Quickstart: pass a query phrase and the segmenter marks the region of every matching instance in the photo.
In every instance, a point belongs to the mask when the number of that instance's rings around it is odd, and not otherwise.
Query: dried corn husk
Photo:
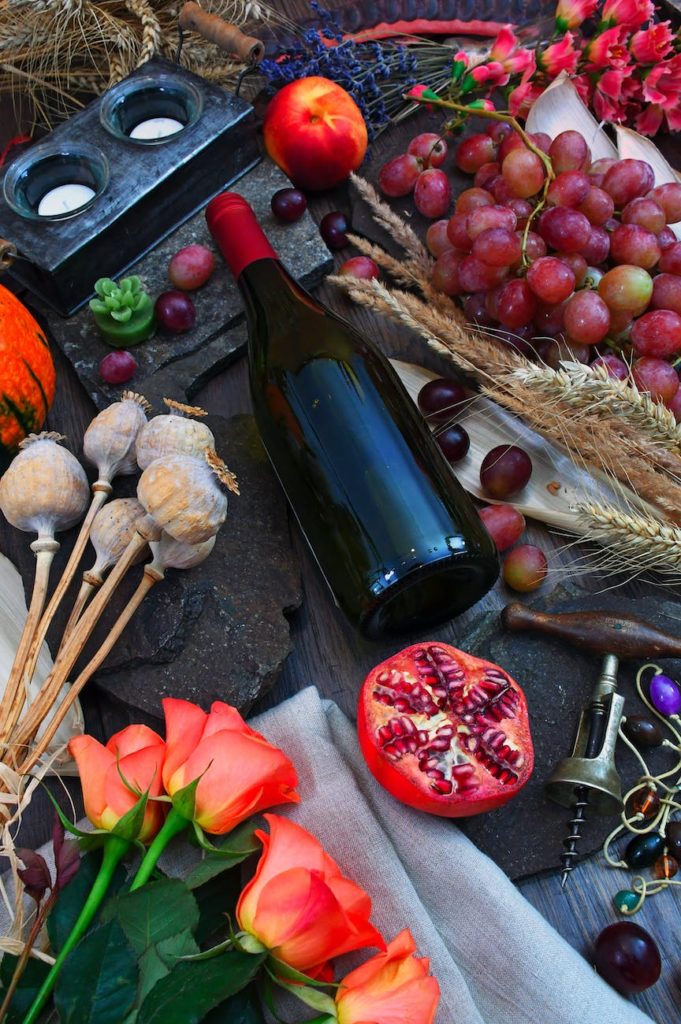
[[[26,615],[26,606],[24,598],[24,590],[20,575],[11,561],[0,554],[0,694],[4,690],[14,658]],[[49,756],[59,752],[56,764],[61,773],[68,763],[68,759],[64,753],[65,746],[71,738],[83,732],[83,719],[80,707],[77,703],[71,710],[67,718],[60,727],[48,750]],[[29,705],[37,695],[43,682],[52,668],[52,660],[45,642],[41,647],[34,676],[29,689]],[[42,732],[52,716],[48,716],[43,725]],[[62,695],[69,689],[65,685]]]

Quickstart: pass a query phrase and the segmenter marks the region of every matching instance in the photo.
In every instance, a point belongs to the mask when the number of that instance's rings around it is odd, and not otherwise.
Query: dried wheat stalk
[[[389,233],[396,243],[400,245],[414,262],[421,265],[425,274],[428,275],[433,262],[431,257],[426,248],[410,226],[405,223],[380,197],[375,189],[368,181],[353,173],[351,177],[351,181],[361,196],[370,207],[375,221]]]
[[[681,528],[664,524],[649,516],[633,512],[627,513],[610,506],[587,503],[575,509],[586,529],[586,538],[603,545],[605,550],[597,568],[611,572],[620,572],[624,569],[632,570],[634,574],[650,571],[677,583],[681,569]]]

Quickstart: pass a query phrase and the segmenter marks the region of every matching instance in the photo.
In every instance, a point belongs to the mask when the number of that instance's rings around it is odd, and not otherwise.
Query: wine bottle
[[[394,635],[443,622],[471,606],[487,592],[499,575],[495,545],[388,360],[370,340],[304,290],[283,267],[246,201],[236,193],[224,192],[212,200],[205,211],[209,228],[236,280],[244,298],[247,318],[249,373],[255,419],[266,450],[293,511],[337,603],[350,621],[369,637]]]

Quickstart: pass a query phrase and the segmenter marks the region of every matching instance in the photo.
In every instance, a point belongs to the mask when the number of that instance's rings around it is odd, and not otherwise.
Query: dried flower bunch
[[[369,183],[356,176],[352,180],[376,220],[405,252],[401,260],[355,234],[350,239],[359,251],[375,260],[400,287],[387,286],[379,281],[340,276],[331,279],[355,301],[417,332],[435,352],[444,356],[478,388],[479,393],[518,418],[518,431],[541,436],[545,450],[556,452],[556,462],[566,450],[575,465],[576,480],[583,479],[582,498],[576,497],[561,526],[597,542],[605,548],[597,567],[607,572],[638,573],[653,569],[668,582],[678,582],[681,571],[681,453],[679,428],[672,415],[638,391],[632,381],[616,382],[597,370],[569,363],[556,370],[533,363],[483,329],[470,327],[461,308],[449,297],[436,290],[431,283],[432,258],[414,232],[378,195]],[[556,523],[539,507],[534,513],[524,508],[523,512]],[[601,479],[605,485],[599,495],[598,483]]]
[[[187,415],[159,416],[157,420],[171,419],[183,427],[173,430],[162,424],[163,444],[154,433],[155,420],[147,420],[149,404],[138,394],[124,392],[121,399],[98,414],[85,432],[83,447],[86,460],[97,468],[97,477],[91,487],[78,460],[62,445],[60,435],[46,434],[28,438],[0,482],[0,509],[13,526],[39,535],[30,546],[37,556],[33,597],[0,702],[0,741],[5,791],[10,777],[17,790],[12,794],[18,813],[27,805],[23,799],[25,775],[32,770],[44,771],[61,740],[60,727],[70,713],[81,690],[106,657],[148,591],[164,578],[166,568],[188,569],[208,558],[227,513],[226,489],[238,494],[236,480],[215,452],[213,435],[205,425]],[[133,595],[102,643],[68,687],[67,680],[118,584],[131,566],[147,557],[150,547],[152,556]],[[30,689],[48,628],[80,565],[89,539],[96,553],[94,563],[85,572],[53,664],[41,680],[39,688]],[[82,521],[82,525],[66,567],[46,607],[51,560],[59,546],[54,534]],[[138,472],[138,454],[144,452],[136,497],[111,500],[113,478]],[[8,825],[16,817],[14,813],[5,821],[3,853],[12,845]],[[203,411],[178,406],[185,413]],[[157,439],[145,446],[145,436]]]

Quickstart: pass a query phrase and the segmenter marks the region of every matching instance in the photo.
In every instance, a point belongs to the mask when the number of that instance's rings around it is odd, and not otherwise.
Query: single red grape
[[[552,248],[564,253],[580,252],[586,246],[591,234],[592,226],[586,216],[576,210],[558,206],[546,209],[540,216],[538,224],[538,230],[545,242]]]
[[[526,277],[527,283],[535,295],[543,302],[554,305],[559,303],[570,296],[575,286],[575,276],[571,269],[564,263],[555,257],[547,256],[534,261],[529,268]]]
[[[521,243],[514,232],[506,228],[498,227],[485,230],[476,237],[472,249],[472,255],[490,266],[501,267],[509,267],[521,258]]]
[[[678,422],[681,422],[681,386],[670,402],[666,403],[668,408],[673,414]]]
[[[467,233],[473,241],[481,232],[494,228],[504,228],[510,231],[515,231],[517,220],[515,213],[509,207],[500,205],[482,206],[472,211],[467,217]]]
[[[553,337],[558,334],[563,330],[563,322],[565,302],[560,303],[556,305],[550,304],[546,304],[538,302],[533,319],[535,330],[535,334],[540,337],[544,336]]]
[[[170,333],[182,333],[191,329],[194,325],[196,317],[196,312],[194,304],[190,297],[180,290],[170,290],[163,293],[157,298],[154,309],[157,322],[161,328]]]
[[[504,284],[499,294],[497,305],[499,321],[507,328],[514,329],[530,324],[536,309],[536,299],[526,280],[516,278]]]
[[[475,208],[486,205],[493,205],[495,201],[494,196],[489,192],[481,188],[470,188],[461,192],[458,197],[455,204],[455,213],[460,214],[470,214]]]
[[[460,424],[454,424],[436,432],[435,436],[435,440],[450,464],[455,464],[465,458],[470,446],[470,439],[466,430]]]
[[[469,235],[467,227],[469,214],[465,213],[455,213],[448,219],[447,234],[450,242],[453,247],[460,251],[466,252],[470,251],[472,244],[472,240]]]
[[[543,582],[548,572],[548,563],[544,552],[536,546],[530,545],[520,545],[509,553],[504,560],[502,568],[502,577],[507,586],[516,591],[526,593],[537,589]]]
[[[602,226],[613,216],[614,210],[614,201],[610,195],[602,188],[592,186],[584,199],[578,206],[578,210],[588,218],[591,224]]]
[[[483,490],[491,497],[499,500],[503,500],[520,492],[527,485],[532,473],[532,462],[529,456],[522,448],[512,445],[501,445],[492,449],[485,455],[480,468],[480,479]]]
[[[661,250],[663,251],[670,246],[675,244],[677,240],[676,235],[670,226],[665,226],[657,235],[657,239]]]
[[[625,264],[643,267],[646,271],[651,269],[658,263],[661,253],[655,234],[635,223],[621,224],[612,231],[610,249],[611,259],[618,264]]]
[[[118,349],[108,353],[100,362],[98,368],[99,375],[104,382],[110,384],[122,384],[131,380],[137,369],[138,365],[132,354],[128,350]]]
[[[525,145],[524,141],[518,133],[513,130],[510,133],[506,133],[499,144],[498,158],[501,163],[513,150],[523,150],[530,152]]]
[[[575,287],[578,288],[582,286],[586,277],[588,265],[584,256],[579,253],[558,253],[555,255],[571,269],[575,277]]]
[[[601,341],[607,335],[610,324],[610,312],[605,302],[595,291],[585,290],[575,293],[567,302],[564,313],[564,325],[569,338],[582,344],[593,345]]]
[[[507,181],[501,174],[494,182],[490,188],[490,190],[494,197],[494,201],[503,206],[515,198],[520,198]]]
[[[502,142],[504,138],[512,133],[516,135],[512,126],[505,122],[501,121],[488,121],[485,128],[485,132],[496,142],[498,143]]]
[[[588,264],[595,265],[604,263],[608,257],[611,249],[611,237],[603,227],[597,226],[592,226],[589,238],[585,246],[580,250],[580,254],[584,257]]]
[[[653,288],[653,281],[650,275],[641,267],[630,265],[620,265],[609,270],[600,281],[598,287],[599,294],[613,312],[625,312],[631,315],[636,315],[646,308],[652,296]]]
[[[547,249],[546,244],[539,234],[530,230],[527,235],[526,244],[526,255],[529,262],[531,263],[547,255]],[[524,232],[521,229],[516,232],[518,238],[522,242]]]
[[[676,241],[663,250],[659,262],[659,270],[666,273],[681,275],[681,241]]]
[[[429,422],[435,424],[442,424],[450,422],[455,414],[467,401],[466,393],[462,385],[453,379],[441,378],[436,378],[425,384],[421,389],[417,397],[417,403],[420,410]]]
[[[360,255],[348,259],[341,265],[338,271],[339,275],[344,276],[352,276],[361,279],[368,280],[378,278],[380,274],[379,268],[375,261],[369,257]]]
[[[655,984],[661,974],[661,959],[658,947],[650,934],[637,924],[629,921],[621,921],[605,928],[599,935],[596,941],[594,951],[594,965],[599,975],[614,988],[621,993],[628,994],[641,992]]]
[[[626,380],[629,376],[629,368],[625,362],[613,353],[607,351],[605,354],[596,358],[590,365],[595,368],[604,367],[609,377],[619,380]]]
[[[328,248],[334,250],[338,250],[344,248],[348,243],[347,233],[350,229],[350,225],[347,219],[343,213],[339,211],[332,211],[324,216],[321,221],[319,227],[321,236]]]
[[[529,137],[536,147],[548,155],[552,140],[548,134],[544,132],[535,132],[529,133]]]
[[[659,273],[653,280],[653,293],[650,305],[651,309],[664,309],[671,310],[681,315],[681,277],[675,274]]]
[[[652,357],[644,357],[635,361],[632,368],[632,377],[639,391],[648,393],[655,400],[667,403],[673,399],[679,388],[679,378],[673,366],[664,360]]]
[[[413,191],[422,168],[416,157],[408,154],[401,154],[384,164],[379,173],[378,182],[380,190],[389,197],[394,198],[405,196]]]
[[[592,351],[589,346],[570,340],[566,340],[562,336],[551,340],[546,349],[543,357],[548,366],[555,370],[559,370],[562,362],[575,362],[587,364]]]
[[[593,178],[596,177],[604,177],[608,170],[618,163],[618,158],[600,158],[593,162],[589,168],[587,173]]]
[[[215,268],[215,256],[211,250],[202,245],[196,244],[185,247],[174,254],[169,263],[168,276],[174,287],[183,290],[194,290],[203,286],[211,276]]]
[[[461,261],[459,268],[459,280],[462,291],[466,293],[484,291],[499,285],[507,275],[508,267],[494,267],[471,255],[466,255]]]
[[[545,170],[544,165],[538,156],[525,148],[519,148],[511,151],[502,161],[502,177],[515,195],[521,198],[528,198],[537,194],[543,186],[545,177]]]
[[[646,195],[652,187],[654,180],[654,174],[650,165],[644,161],[633,159],[625,159],[619,161],[607,170],[603,182],[603,187],[613,198],[616,208],[622,209],[635,198]]]
[[[558,174],[562,172],[574,170],[587,170],[590,164],[591,153],[585,140],[579,132],[572,130],[567,130],[556,136],[550,145],[549,152],[554,171]]]
[[[275,192],[271,199],[271,208],[273,213],[278,220],[285,222],[294,222],[300,219],[306,211],[307,207],[307,198],[301,190],[294,188],[284,188]]]
[[[639,355],[665,358],[681,352],[681,316],[673,311],[665,310],[655,310],[645,313],[635,321],[631,333],[631,341]]]
[[[481,325],[491,325],[494,321],[487,308],[487,298],[493,292],[478,292],[467,295],[463,302],[463,310],[467,321]]]
[[[532,212],[533,207],[527,200],[519,198],[514,198],[502,204],[512,210],[516,216],[516,226],[519,228],[524,228]]]
[[[407,154],[414,156],[421,162],[422,167],[428,167],[439,168],[444,162],[448,149],[446,142],[438,133],[422,133],[412,139],[407,148]]]
[[[479,509],[479,514],[488,532],[492,538],[499,552],[503,552],[516,543],[526,528],[526,522],[524,516],[511,505],[498,504],[485,506]]]
[[[473,174],[485,164],[495,161],[497,151],[497,147],[493,139],[486,134],[475,134],[461,140],[456,153],[456,163],[458,168],[468,174]]]
[[[657,235],[666,227],[666,220],[664,211],[653,199],[645,197],[637,197],[627,204],[622,211],[621,220],[623,224],[636,224]]]
[[[435,168],[429,168],[421,172],[416,182],[414,193],[414,203],[417,209],[423,216],[433,219],[443,217],[450,208],[452,196],[451,186],[447,175],[442,170]]]
[[[462,256],[452,248],[439,255],[433,267],[431,276],[432,284],[437,290],[449,295],[456,295],[467,290],[461,286],[459,269],[462,261]]]
[[[581,171],[572,170],[559,173],[549,186],[547,193],[547,202],[549,206],[579,207],[586,199],[591,189],[591,183],[588,175]]]
[[[454,247],[447,233],[448,219],[442,219],[435,222],[428,227],[426,234],[426,244],[429,251],[436,258],[446,251],[450,250]]]
[[[681,183],[673,183],[668,183],[652,188],[648,195],[661,206],[665,214],[667,224],[673,224],[681,221]]]
[[[491,161],[480,166],[475,174],[474,181],[474,185],[484,190],[489,190],[489,188],[500,175],[501,171],[501,165],[495,161]]]

